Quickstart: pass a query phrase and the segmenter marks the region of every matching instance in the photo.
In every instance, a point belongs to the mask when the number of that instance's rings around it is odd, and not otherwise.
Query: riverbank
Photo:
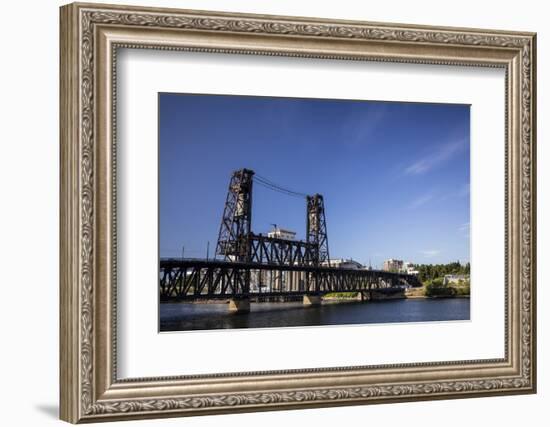
[[[458,298],[462,298],[469,299],[471,295],[447,295],[435,296],[417,295],[413,295],[407,296],[407,295],[403,298],[406,299],[441,299]]]
[[[424,294],[423,288],[414,288],[405,290],[405,292],[401,294],[378,296],[375,300],[408,299],[445,299],[460,298],[469,299],[470,295],[455,294],[453,295],[433,295],[429,296]],[[363,301],[367,303],[368,299],[360,299],[358,292],[354,293],[338,293],[338,295],[328,294],[322,297],[322,302],[333,303],[354,303]],[[207,299],[203,300],[189,301],[182,302],[188,304],[200,305],[223,304],[228,304],[231,299]],[[252,302],[257,303],[285,304],[293,301],[281,300],[272,299],[268,301],[258,301],[254,299]],[[161,301],[161,304],[173,303],[173,301]],[[296,300],[293,302],[300,302],[302,298]]]
[[[412,299],[419,298],[470,298],[470,289],[469,282],[466,284],[444,284],[442,280],[434,280],[426,283],[422,287],[414,288],[408,288],[405,292],[405,296]]]

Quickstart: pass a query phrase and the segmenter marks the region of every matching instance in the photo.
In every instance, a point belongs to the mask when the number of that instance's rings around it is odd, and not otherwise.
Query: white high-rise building
[[[389,260],[384,261],[383,268],[383,270],[388,271],[402,271],[403,267],[403,263],[404,264],[402,260],[393,259],[389,259]]]

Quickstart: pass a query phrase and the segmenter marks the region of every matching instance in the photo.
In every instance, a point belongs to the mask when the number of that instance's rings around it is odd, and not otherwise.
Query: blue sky
[[[246,167],[282,186],[306,194],[320,193],[324,196],[330,254],[332,258],[351,258],[380,268],[384,259],[396,258],[419,263],[444,263],[458,260],[469,261],[470,181],[470,107],[466,105],[376,102],[364,101],[174,94],[159,94],[159,149],[160,257],[179,257],[185,245],[185,257],[204,257],[209,240],[211,257],[214,251],[231,171]],[[305,200],[280,194],[256,185],[254,189],[252,230],[257,233],[267,233],[273,224],[296,231],[298,238],[305,238]]]

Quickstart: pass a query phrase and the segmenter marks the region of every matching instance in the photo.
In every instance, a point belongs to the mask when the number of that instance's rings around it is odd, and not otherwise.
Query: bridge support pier
[[[303,298],[303,305],[308,306],[317,306],[321,304],[321,296],[319,295],[304,295]]]
[[[230,299],[229,304],[229,311],[233,313],[240,313],[249,312],[250,310],[250,300],[247,298],[243,299]]]

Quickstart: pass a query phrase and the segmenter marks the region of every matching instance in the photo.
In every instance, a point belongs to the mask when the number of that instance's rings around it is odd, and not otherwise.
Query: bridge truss
[[[327,267],[276,265],[219,261],[164,259],[160,261],[160,301],[240,298],[264,296],[319,295],[336,292],[365,292],[377,290],[402,289],[421,285],[416,276],[373,270],[356,270]]]
[[[249,169],[242,169],[234,172],[231,177],[219,231],[216,249],[216,254],[223,256],[226,261],[265,263],[269,264],[315,266],[330,263],[324,203],[322,195],[318,194],[311,196],[285,189],[269,182],[264,178],[255,178],[255,172]],[[307,210],[306,233],[306,241],[300,241],[281,239],[253,233],[251,229],[252,219],[252,196],[254,181],[271,189],[291,195],[305,198]]]

